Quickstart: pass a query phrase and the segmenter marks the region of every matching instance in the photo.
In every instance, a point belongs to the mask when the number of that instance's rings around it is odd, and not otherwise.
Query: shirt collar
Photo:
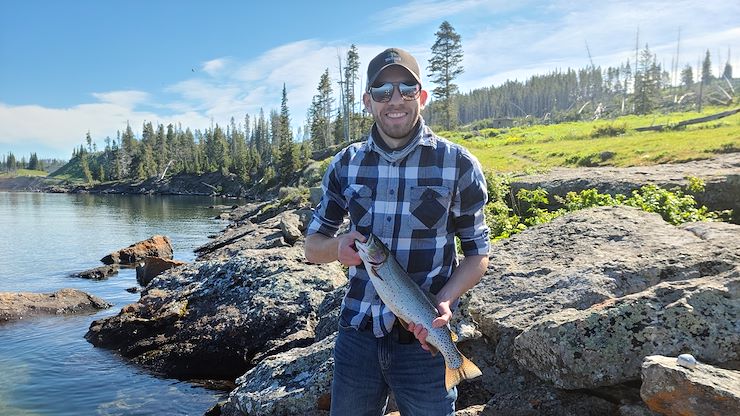
[[[367,142],[369,149],[377,153],[389,162],[398,162],[402,160],[415,150],[420,145],[436,148],[436,139],[430,128],[426,126],[424,121],[421,116],[414,135],[411,139],[403,148],[396,150],[389,150],[384,146],[378,144],[382,139],[377,132],[377,128],[375,124],[373,126]]]

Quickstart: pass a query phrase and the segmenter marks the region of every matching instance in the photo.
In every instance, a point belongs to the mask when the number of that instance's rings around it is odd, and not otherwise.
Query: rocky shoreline
[[[628,416],[669,414],[727,414],[726,409],[740,409],[740,386],[733,382],[740,373],[740,226],[728,223],[693,223],[675,227],[663,221],[660,216],[625,207],[601,207],[572,213],[493,244],[490,266],[481,283],[464,297],[453,321],[461,350],[483,370],[483,377],[459,385],[458,415],[571,415]],[[229,210],[230,225],[210,242],[196,250],[197,260],[165,271],[142,288],[140,301],[124,307],[118,315],[94,321],[85,337],[96,346],[111,349],[155,373],[187,380],[224,380],[231,391],[228,400],[215,406],[208,414],[239,415],[328,415],[333,347],[339,306],[347,284],[346,273],[338,264],[318,265],[307,263],[303,256],[303,237],[312,207],[296,203],[280,206],[272,201],[246,204]],[[734,154],[717,164],[706,165],[705,178],[717,169],[726,169],[716,180],[737,204],[740,173],[740,154]],[[701,365],[691,369],[675,366],[677,354],[692,353]],[[578,186],[577,182],[544,177],[534,182]],[[637,183],[641,173],[625,171]],[[680,181],[684,176],[665,172]]]
[[[693,353],[700,362],[736,372],[740,361],[739,294],[740,228],[729,223],[697,223],[677,227],[667,224],[659,216],[624,207],[601,207],[570,214],[493,245],[490,268],[480,284],[465,297],[453,326],[461,336],[460,349],[483,369],[484,377],[460,385],[459,414],[576,415],[653,415],[640,395],[641,367],[646,356]],[[114,350],[156,373],[187,379],[210,378],[236,380],[228,400],[213,412],[228,415],[325,415],[330,401],[331,355],[338,311],[347,277],[337,264],[317,265],[306,263],[302,254],[303,236],[291,244],[290,229],[304,230],[311,209],[295,206],[268,216],[270,204],[251,204],[231,211],[232,224],[216,240],[201,248],[196,262],[163,273],[143,289],[141,301],[123,308],[119,315],[94,322],[86,336],[91,343]]]

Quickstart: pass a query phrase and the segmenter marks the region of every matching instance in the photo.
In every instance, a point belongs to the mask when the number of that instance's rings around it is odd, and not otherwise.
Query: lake
[[[102,265],[100,259],[107,254],[157,234],[167,235],[172,241],[175,259],[189,261],[195,258],[193,249],[209,241],[207,236],[224,229],[226,222],[214,219],[218,212],[208,206],[234,204],[233,200],[204,197],[170,196],[15,193],[0,192],[0,292],[52,292],[65,287],[80,289],[114,304],[112,308],[94,314],[34,318],[0,325],[0,415],[200,415],[224,397],[224,393],[207,389],[182,381],[155,377],[112,351],[94,347],[83,338],[93,320],[117,314],[123,306],[137,301],[140,295],[125,290],[137,286],[134,269],[124,269],[107,280],[95,281],[69,277],[74,273]]]

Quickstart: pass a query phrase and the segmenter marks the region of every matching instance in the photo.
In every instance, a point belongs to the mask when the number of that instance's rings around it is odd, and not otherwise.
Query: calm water
[[[68,277],[72,273],[103,265],[99,259],[111,252],[156,234],[166,235],[172,240],[175,259],[190,261],[194,259],[193,249],[208,241],[207,236],[224,228],[225,222],[212,219],[217,213],[208,206],[234,202],[204,197],[42,194],[37,193],[0,193],[0,291],[50,292],[66,287],[76,288],[98,296],[115,305],[111,308],[92,315],[38,318],[0,325],[0,415],[201,415],[222,397],[222,393],[205,389],[180,381],[155,377],[108,350],[95,348],[83,338],[92,320],[116,314],[124,305],[137,301],[140,295],[126,292],[125,288],[136,287],[135,270],[127,269],[101,282]]]

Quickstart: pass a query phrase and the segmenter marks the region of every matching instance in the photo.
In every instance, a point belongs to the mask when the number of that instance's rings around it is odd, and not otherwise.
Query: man
[[[463,148],[437,136],[426,126],[420,114],[429,95],[422,89],[419,67],[414,57],[399,48],[390,48],[377,55],[368,65],[366,90],[362,101],[375,122],[366,141],[348,146],[334,157],[323,179],[324,195],[309,226],[305,246],[306,260],[315,263],[339,262],[349,267],[349,288],[342,302],[338,336],[335,345],[331,416],[384,415],[389,389],[393,391],[401,414],[405,416],[454,415],[457,388],[446,391],[444,384],[445,365],[442,355],[431,356],[426,342],[427,328],[409,322],[408,333],[378,297],[354,247],[354,240],[364,241],[371,232],[386,244],[401,265],[421,288],[436,295],[439,316],[431,323],[434,328],[449,323],[457,299],[480,280],[488,265],[489,238],[482,211],[487,200],[487,187],[478,161]],[[350,231],[340,236],[336,233],[348,213],[350,218]],[[454,235],[459,237],[465,258],[458,264]]]

